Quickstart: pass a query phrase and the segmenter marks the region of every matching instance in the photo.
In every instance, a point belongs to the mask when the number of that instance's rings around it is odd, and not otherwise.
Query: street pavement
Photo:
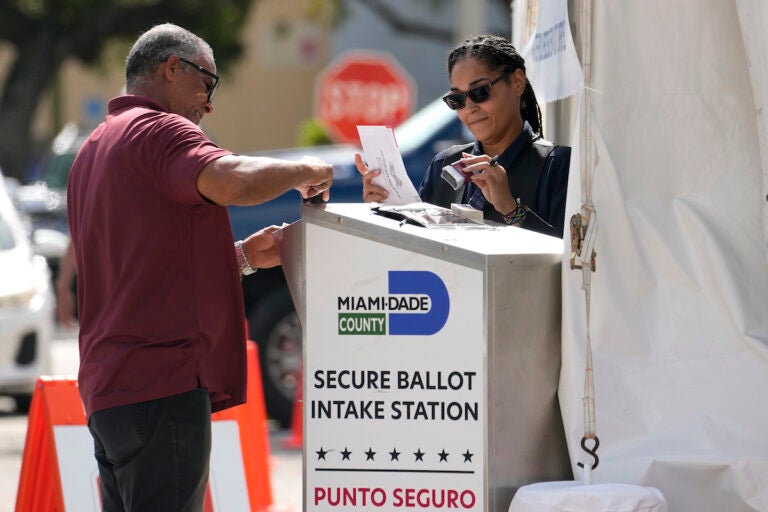
[[[273,495],[274,512],[298,512],[302,510],[302,454],[300,449],[285,447],[285,440],[290,437],[290,431],[278,428],[276,423],[269,422],[270,457],[270,477]],[[13,400],[6,397],[0,397],[0,512],[10,512],[14,511],[27,427],[27,415],[16,413]],[[51,348],[53,375],[76,375],[78,361],[77,353],[76,332],[59,329]]]

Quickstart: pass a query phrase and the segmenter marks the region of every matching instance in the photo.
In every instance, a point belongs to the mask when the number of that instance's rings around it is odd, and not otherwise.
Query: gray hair
[[[126,59],[126,81],[128,88],[154,71],[158,65],[173,55],[190,60],[194,59],[202,52],[208,52],[212,56],[213,52],[209,44],[200,37],[181,27],[170,23],[166,23],[153,27],[139,37],[130,50]]]

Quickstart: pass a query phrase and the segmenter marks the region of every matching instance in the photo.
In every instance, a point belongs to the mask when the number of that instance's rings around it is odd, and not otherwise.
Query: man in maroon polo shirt
[[[305,198],[320,194],[327,200],[333,172],[330,165],[308,156],[297,162],[234,155],[210,142],[198,126],[203,116],[213,111],[212,100],[218,84],[212,50],[203,39],[173,24],[159,25],[138,37],[126,61],[126,95],[111,100],[105,120],[93,133],[77,154],[68,185],[69,218],[78,274],[79,347],[80,351],[79,387],[94,440],[104,510],[202,510],[208,474],[211,439],[210,413],[240,404],[245,400],[245,327],[240,275],[279,264],[271,226],[234,245],[226,205],[258,205],[295,187]]]

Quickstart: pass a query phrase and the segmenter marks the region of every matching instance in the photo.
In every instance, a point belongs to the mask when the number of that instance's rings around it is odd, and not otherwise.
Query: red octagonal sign
[[[331,138],[338,142],[360,143],[356,125],[380,125],[395,126],[410,116],[412,112],[415,93],[414,81],[406,71],[392,58],[386,54],[373,52],[351,52],[341,56],[329,65],[319,76],[316,83],[316,115],[327,129]]]

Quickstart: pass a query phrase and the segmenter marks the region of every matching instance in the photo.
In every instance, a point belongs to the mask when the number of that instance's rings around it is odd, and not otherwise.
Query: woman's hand
[[[363,186],[363,202],[384,202],[388,196],[387,191],[382,187],[373,183],[372,179],[381,174],[381,170],[370,170],[365,164],[362,157],[359,153],[355,153],[355,164],[358,171],[362,176]]]
[[[516,201],[510,190],[506,170],[492,158],[487,155],[471,155],[463,152],[461,162],[466,165],[463,172],[472,174],[470,180],[479,187],[485,198],[500,214],[505,215],[513,211],[517,206]]]

